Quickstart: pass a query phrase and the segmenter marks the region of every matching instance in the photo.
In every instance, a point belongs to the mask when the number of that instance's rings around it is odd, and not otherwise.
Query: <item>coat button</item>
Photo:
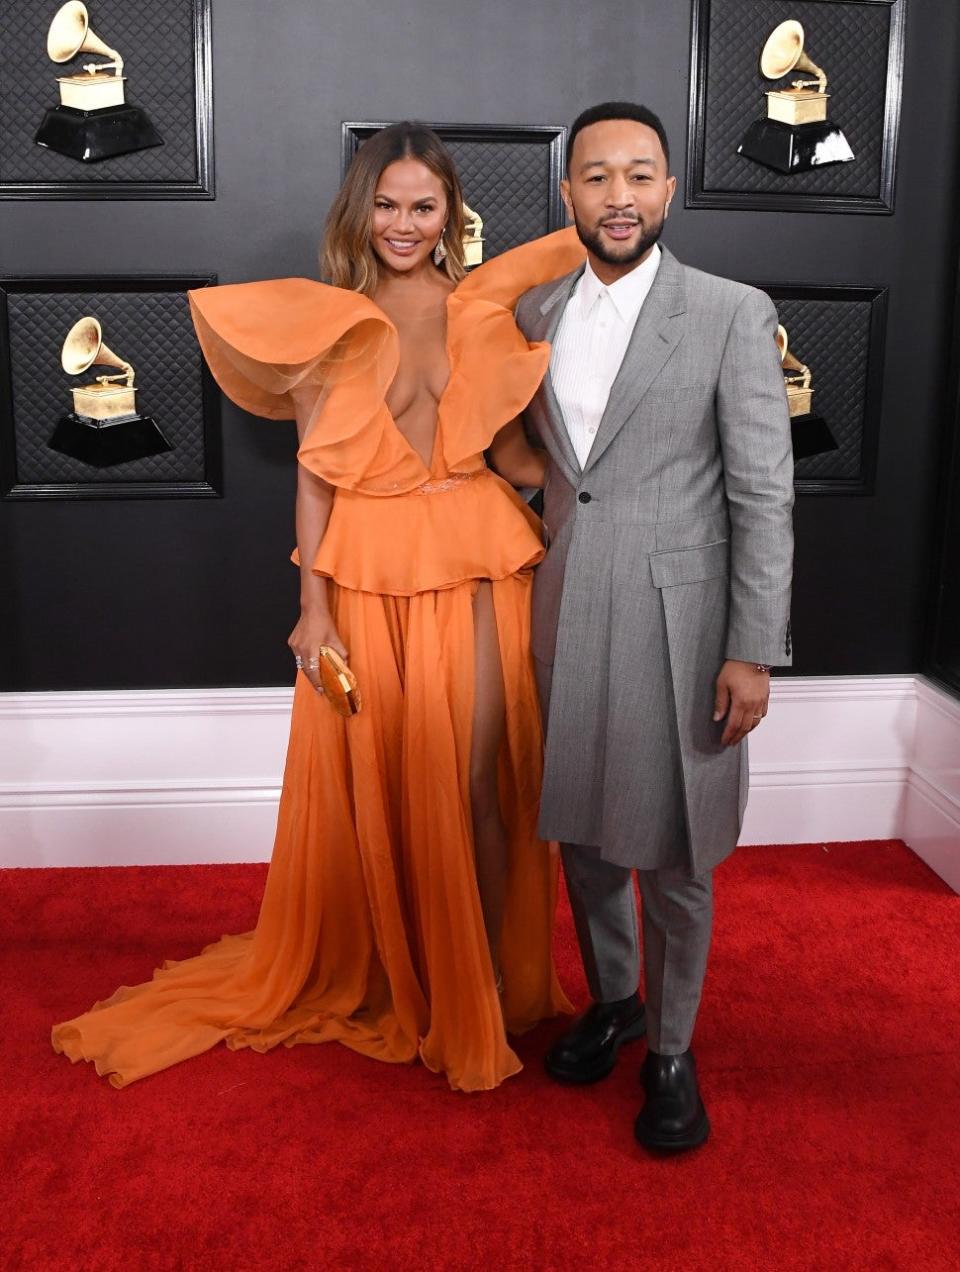
[[[591,502],[592,498],[591,493],[584,491],[578,495],[579,502],[585,504]]]

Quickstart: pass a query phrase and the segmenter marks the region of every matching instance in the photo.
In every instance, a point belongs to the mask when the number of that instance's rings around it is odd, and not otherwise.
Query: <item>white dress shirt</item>
[[[568,433],[581,468],[585,465],[638,316],[656,276],[661,257],[660,247],[655,245],[647,258],[637,267],[610,285],[603,285],[588,263],[569,298],[553,343],[549,373]]]

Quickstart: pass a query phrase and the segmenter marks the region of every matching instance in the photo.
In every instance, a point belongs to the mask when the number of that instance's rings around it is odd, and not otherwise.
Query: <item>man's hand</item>
[[[726,716],[726,725],[721,739],[722,745],[731,746],[739,744],[747,734],[753,730],[767,713],[770,684],[769,672],[757,670],[755,664],[736,660],[726,660],[717,678],[713,721],[718,722]]]

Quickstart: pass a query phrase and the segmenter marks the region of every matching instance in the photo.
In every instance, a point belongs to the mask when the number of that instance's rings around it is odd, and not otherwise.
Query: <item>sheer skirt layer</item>
[[[406,597],[333,588],[336,621],[365,696],[362,712],[346,723],[299,677],[273,855],[257,926],[252,933],[224,937],[192,959],[163,965],[145,985],[123,987],[84,1015],[53,1028],[53,1044],[73,1061],[88,1060],[117,1088],[200,1053],[218,1043],[264,1051],[282,1043],[338,1041],[373,1058],[397,1062],[419,1058],[460,1090],[491,1088],[521,1068],[504,1029],[519,1032],[569,1006],[556,980],[550,948],[557,879],[556,851],[535,838],[543,746],[529,649],[529,569],[492,583],[507,703],[506,731],[499,764],[500,800],[511,848],[501,952],[504,996],[498,995],[489,955],[473,860],[469,783],[474,668],[472,599],[477,585],[471,580]]]

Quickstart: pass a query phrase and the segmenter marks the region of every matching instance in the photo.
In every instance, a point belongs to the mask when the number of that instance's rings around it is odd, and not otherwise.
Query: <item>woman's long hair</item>
[[[452,157],[437,134],[425,125],[404,121],[380,130],[361,146],[353,159],[344,182],[329,211],[321,251],[321,268],[323,279],[336,286],[372,296],[377,286],[380,262],[371,244],[377,187],[382,173],[389,164],[405,158],[414,158],[420,161],[440,179],[446,193],[448,214],[444,238],[447,255],[440,268],[456,283],[466,274],[463,243],[465,228],[462,192]]]

